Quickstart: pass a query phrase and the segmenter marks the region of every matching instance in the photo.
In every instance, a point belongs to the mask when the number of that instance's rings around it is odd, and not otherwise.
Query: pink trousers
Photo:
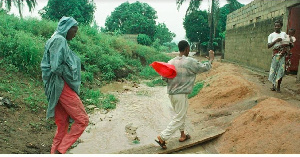
[[[82,103],[82,102],[77,94],[65,83],[64,86],[62,93],[57,104],[55,108],[55,122],[57,126],[57,128],[53,142],[51,150],[51,154],[54,154],[56,150],[63,154],[67,151],[70,146],[79,138],[85,129],[88,125],[89,119],[87,114]],[[74,121],[73,125],[72,125],[70,130],[68,133],[69,123],[69,117],[71,117]]]

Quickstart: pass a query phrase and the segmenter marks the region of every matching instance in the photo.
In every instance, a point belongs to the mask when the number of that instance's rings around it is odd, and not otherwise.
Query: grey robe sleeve
[[[52,72],[59,76],[62,76],[63,68],[61,65],[64,63],[65,59],[66,41],[61,39],[62,38],[56,38],[53,42],[53,43],[49,49],[50,55],[50,60],[51,72]]]

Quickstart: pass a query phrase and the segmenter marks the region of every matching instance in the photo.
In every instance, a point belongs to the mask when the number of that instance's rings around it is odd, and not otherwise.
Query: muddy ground
[[[213,69],[209,72],[198,75],[196,81],[205,81],[205,86],[198,95],[189,100],[190,103],[187,120],[187,130],[191,135],[195,135],[203,129],[212,126],[217,126],[227,130],[225,134],[210,143],[215,151],[221,153],[299,153],[299,146],[300,116],[299,111],[300,103],[300,84],[296,84],[296,75],[289,75],[284,78],[281,93],[274,92],[270,91],[271,84],[267,80],[267,73],[263,72],[258,72],[236,65],[218,60],[213,65]],[[102,88],[108,92],[112,92],[117,95],[120,101],[117,105],[118,108],[108,113],[96,109],[94,114],[90,115],[92,125],[87,130],[81,137],[81,142],[69,152],[71,153],[114,153],[126,149],[146,145],[151,143],[155,144],[154,140],[159,133],[164,129],[170,120],[172,115],[170,108],[170,103],[166,91],[166,87],[148,87],[143,84],[137,85],[119,83],[112,85],[117,88]],[[176,153],[212,153],[200,145]],[[179,137],[179,131],[172,136]],[[200,57],[199,60],[205,59]]]
[[[282,89],[281,93],[270,91],[271,84],[267,79],[267,72],[258,72],[233,64],[216,59],[210,72],[202,73],[197,76],[197,81],[205,81],[205,85],[198,95],[189,100],[189,107],[187,119],[187,131],[193,136],[205,128],[212,126],[217,126],[226,129],[226,132],[218,138],[206,144],[219,153],[277,153],[290,154],[299,153],[300,141],[300,116],[299,112],[300,102],[300,84],[296,82],[296,75],[287,75],[283,80]],[[140,84],[134,84],[130,82],[118,82],[102,88],[101,92],[112,92],[118,97],[119,101],[116,109],[108,112],[98,109],[94,109],[94,113],[90,115],[90,124],[73,149],[68,152],[77,154],[88,153],[92,154],[103,153],[113,153],[121,150],[153,143],[156,137],[166,126],[172,117],[172,113],[170,109],[170,104],[165,87],[147,87],[143,82]],[[1,111],[0,122],[1,128],[0,149],[0,153],[49,153],[53,136],[56,128],[49,128],[37,127],[45,123],[40,123],[44,117],[44,113],[30,114],[24,109],[9,109],[4,106],[0,106]],[[211,153],[204,145],[199,145],[176,153]],[[176,132],[173,137],[179,137],[179,132]],[[204,60],[204,58],[196,57],[197,59]]]

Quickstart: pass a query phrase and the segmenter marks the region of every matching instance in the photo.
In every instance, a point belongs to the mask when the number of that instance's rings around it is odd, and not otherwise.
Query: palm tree
[[[219,0],[212,0],[211,6],[208,10],[209,16],[207,17],[209,17],[210,35],[208,49],[212,49],[212,45],[215,32],[215,29],[217,25],[217,19],[218,21],[217,15],[218,17],[219,4]],[[190,0],[190,3],[188,8],[186,12],[186,14],[188,14],[194,11],[198,10],[201,4],[202,0]],[[179,9],[180,7],[186,0],[176,0],[177,8]]]
[[[26,1],[26,3],[28,7],[30,12],[32,12],[36,6],[37,4],[36,0],[4,0],[0,0],[0,7],[1,9],[4,3],[6,8],[9,12],[11,9],[12,2],[16,7],[17,7],[19,12],[20,18],[23,18],[22,11],[24,5],[24,1]]]
[[[209,14],[208,19],[209,17],[210,35],[208,49],[212,49],[212,45],[214,37],[215,37],[216,29],[218,24],[219,18],[219,10],[220,8],[219,4],[219,0],[211,0],[211,7],[209,7],[208,12]],[[189,6],[186,12],[186,15],[194,11],[198,10],[203,0],[190,0]],[[227,0],[227,1],[229,4],[230,8],[230,12],[231,12],[243,6],[236,0]],[[179,11],[180,6],[187,0],[176,0],[177,8]]]
[[[188,9],[186,11],[186,15],[194,11],[198,10],[201,4],[202,0],[190,0],[190,3]],[[177,8],[179,11],[181,4],[182,6],[183,2],[187,1],[185,0],[176,0]]]

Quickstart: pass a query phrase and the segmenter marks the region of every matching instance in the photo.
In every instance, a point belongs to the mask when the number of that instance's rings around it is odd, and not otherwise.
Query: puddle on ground
[[[119,92],[124,92],[122,91],[130,90],[132,88],[138,88],[138,85],[134,83],[124,82],[115,82],[108,84],[100,88],[100,91],[103,93]]]

